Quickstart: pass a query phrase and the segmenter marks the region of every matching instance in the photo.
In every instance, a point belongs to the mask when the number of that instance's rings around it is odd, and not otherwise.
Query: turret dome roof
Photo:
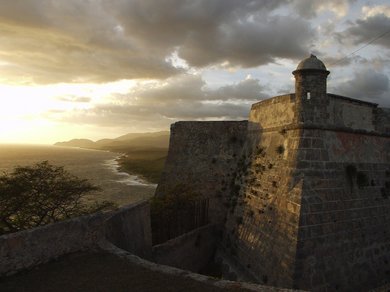
[[[298,65],[296,69],[297,70],[313,69],[316,70],[327,70],[323,62],[316,57],[315,55],[311,54],[310,57],[307,58],[301,61]]]

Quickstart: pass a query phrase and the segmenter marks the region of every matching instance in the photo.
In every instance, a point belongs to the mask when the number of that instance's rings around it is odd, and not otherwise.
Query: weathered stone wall
[[[204,275],[199,274],[169,266],[159,264],[140,258],[117,247],[108,242],[104,242],[101,246],[106,251],[116,255],[131,263],[155,272],[171,276],[171,275],[179,277],[183,279],[191,279],[214,287],[219,290],[222,289],[228,291],[232,290],[235,291],[243,291],[266,292],[278,292],[276,291],[285,292],[298,292],[298,290],[281,289],[276,287],[266,286],[243,282],[237,282],[214,278]],[[166,289],[174,287],[174,283],[171,283]],[[156,287],[162,290],[166,287]]]
[[[21,270],[35,266],[39,264],[47,262],[67,253],[96,248],[101,241],[105,241],[106,239],[124,249],[140,256],[150,257],[151,253],[151,241],[150,228],[149,205],[147,202],[140,202],[120,209],[114,213],[98,213],[80,217],[28,230],[1,236],[0,237],[0,276],[15,273]]]
[[[329,123],[336,126],[341,127],[347,127],[353,129],[359,129],[367,131],[374,131],[376,119],[375,114],[376,105],[371,103],[355,100],[348,98],[329,94],[330,99],[329,116]]]
[[[225,252],[236,258],[239,263],[261,283],[286,287],[292,287],[294,278],[295,252],[296,247],[300,207],[301,181],[295,177],[295,166],[296,154],[299,144],[300,130],[285,130],[281,128],[277,131],[264,131],[252,125],[251,130],[249,130],[246,148],[243,153],[244,161],[242,169],[237,173],[236,184],[240,186],[240,192],[236,194],[237,203],[231,210],[226,226],[223,244]]]
[[[0,276],[15,273],[21,270],[46,262],[64,254],[91,248],[96,245],[98,241],[104,234],[102,228],[105,216],[104,214],[98,213],[89,216],[85,216],[33,229],[5,235],[0,237]]]
[[[242,149],[245,140],[247,128],[247,121],[238,121],[236,122],[179,122],[172,125],[171,130],[170,145],[167,159],[163,173],[159,184],[156,190],[156,195],[163,195],[167,193],[177,185],[182,184],[186,185],[189,189],[197,192],[204,196],[209,198],[209,218],[211,223],[220,224],[224,222],[231,198],[230,196],[233,185],[234,174]]]
[[[289,95],[278,96],[271,99],[264,100],[254,104],[252,106],[249,119],[251,122],[256,123],[262,128],[267,128],[278,127],[288,125],[294,122],[296,114],[295,99],[295,94],[287,94]]]
[[[320,70],[297,70],[293,72],[296,81],[295,84],[296,108],[296,120],[298,123],[313,124],[325,124],[329,118],[329,114],[327,110],[329,105],[329,98],[326,92],[328,71]]]
[[[362,291],[385,284],[390,272],[390,214],[390,138],[384,136],[319,129],[306,129],[298,126],[296,129],[264,130],[249,130],[247,142],[243,152],[245,159],[242,170],[237,173],[236,184],[240,186],[240,191],[237,196],[237,203],[227,220],[223,243],[223,248],[260,282],[276,286],[289,287],[319,291],[325,290]],[[278,151],[283,144],[283,153]]]
[[[219,240],[218,230],[215,225],[210,224],[197,229],[159,245],[153,246],[153,261],[157,263],[171,266],[195,272],[199,272],[203,268],[211,261],[216,249],[218,240]]]
[[[379,108],[377,109],[376,124],[376,130],[381,133],[386,133],[384,134],[390,135],[390,108]]]
[[[110,216],[105,222],[105,235],[107,240],[108,240],[120,248],[130,252],[136,255],[147,259],[151,258],[152,239],[151,236],[150,209],[149,202],[146,201],[137,203],[126,206],[120,209]]]
[[[336,291],[366,291],[384,284],[390,277],[390,138],[371,135],[363,135],[351,132],[341,132],[304,129],[299,147],[297,171],[303,180],[300,222],[294,285],[302,289]]]

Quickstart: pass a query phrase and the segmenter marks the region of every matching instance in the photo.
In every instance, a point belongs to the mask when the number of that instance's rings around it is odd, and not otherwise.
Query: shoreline
[[[123,183],[127,185],[136,186],[153,187],[157,187],[157,184],[155,184],[149,181],[140,174],[136,174],[127,170],[121,163],[121,159],[128,156],[126,154],[122,153],[113,152],[109,151],[109,152],[119,154],[118,156],[113,159],[107,160],[106,160],[104,164],[112,171],[117,174],[125,178],[122,179],[117,181],[118,182]]]
[[[127,152],[122,150],[121,152],[113,150],[107,149],[86,148],[77,146],[72,146],[52,145],[53,147],[70,148],[82,150],[107,152],[117,154],[116,158],[112,160],[115,161],[115,168],[110,169],[120,175],[127,176],[127,178],[119,182],[132,185],[156,187],[163,169],[168,150],[169,149],[163,150],[159,149],[156,156],[155,151],[148,148],[142,149],[127,149]],[[162,150],[163,154],[160,154]]]

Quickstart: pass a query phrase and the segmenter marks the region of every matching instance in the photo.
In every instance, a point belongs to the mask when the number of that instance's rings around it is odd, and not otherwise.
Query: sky
[[[328,92],[374,102],[384,107],[390,107],[390,5],[388,1],[350,0],[83,0],[0,0],[0,143],[50,144],[75,138],[99,139],[116,137],[131,132],[151,132],[169,129],[171,123],[181,120],[247,120],[251,104],[270,97],[294,92],[294,79],[291,73],[302,59],[314,54],[323,61],[331,73],[328,78]]]

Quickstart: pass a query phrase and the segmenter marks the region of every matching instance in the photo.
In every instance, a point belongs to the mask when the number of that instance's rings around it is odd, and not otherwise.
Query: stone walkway
[[[77,291],[138,291],[142,292],[181,291],[199,291],[203,292],[220,291],[246,291],[241,288],[233,289],[224,289],[198,282],[194,280],[177,276],[164,274],[146,269],[129,262],[115,255],[103,252],[81,252],[68,255],[49,263],[38,266],[31,270],[22,272],[16,275],[4,278],[0,278],[0,292],[13,291],[37,291],[41,292],[50,291],[62,292]]]

